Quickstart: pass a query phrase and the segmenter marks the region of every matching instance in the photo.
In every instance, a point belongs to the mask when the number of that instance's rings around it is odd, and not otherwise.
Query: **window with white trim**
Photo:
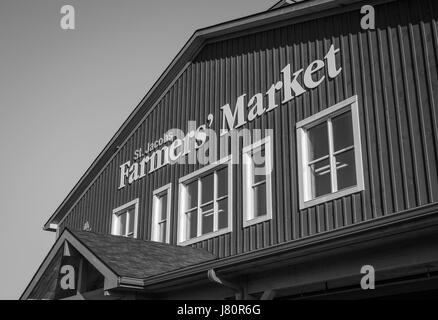
[[[230,156],[216,163],[212,164],[186,176],[180,179],[180,191],[179,220],[178,218],[179,228],[178,243],[184,245],[204,240],[231,231],[231,210],[232,206],[231,193],[231,187],[232,183],[231,174],[231,165]]]
[[[272,175],[272,160],[271,137],[269,136],[253,144],[242,149],[243,175],[243,208],[244,214],[243,225],[244,227],[272,219],[272,191],[271,189],[272,183],[271,179]]]
[[[137,236],[138,214],[139,198],[132,201],[117,208],[113,210],[112,225],[112,234],[115,235],[136,238]]]
[[[353,193],[364,190],[360,134],[360,124],[359,120],[357,96],[353,96],[298,123],[297,128],[300,198],[300,208],[305,208]]]
[[[153,207],[152,228],[151,237],[153,241],[157,241],[165,243],[170,243],[170,223],[171,201],[171,183],[158,189],[153,192]]]

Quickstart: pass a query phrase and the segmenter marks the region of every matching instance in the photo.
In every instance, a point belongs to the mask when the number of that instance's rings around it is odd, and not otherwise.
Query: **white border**
[[[273,167],[272,163],[273,159],[272,149],[271,136],[268,136],[248,146],[245,146],[242,150],[242,177],[243,185],[242,183],[243,193],[243,228],[266,221],[273,219],[272,218],[272,181]],[[252,197],[250,194],[249,180],[252,173],[248,173],[252,166],[247,163],[245,156],[262,145],[265,145],[265,167],[267,168],[266,181],[266,207],[267,211],[265,215],[256,218],[252,218],[253,212],[254,211]]]
[[[139,202],[139,198],[137,198],[125,204],[120,206],[115,209],[113,209],[112,216],[112,221],[111,234],[114,235],[121,236],[117,234],[116,235],[116,231],[118,226],[118,216],[120,212],[125,210],[133,206],[135,206],[134,215],[135,215],[134,228],[134,238],[137,238],[138,220]]]
[[[223,234],[230,233],[232,230],[232,217],[233,219],[232,211],[233,205],[232,196],[233,192],[232,187],[233,182],[232,177],[232,157],[230,155],[189,174],[179,179],[179,189],[178,222],[177,244],[183,246],[188,245],[216,237]],[[217,167],[226,163],[228,162],[228,227],[223,229],[193,238],[189,240],[186,240],[186,234],[184,210],[185,206],[185,189],[184,185],[189,181],[196,178],[201,175],[210,171],[214,171]]]
[[[165,238],[166,243],[170,243],[170,239],[171,223],[170,219],[171,217],[171,210],[172,183],[167,184],[153,191],[153,196],[152,217],[151,236],[151,240],[161,242],[158,238],[158,216],[159,212],[157,212],[157,201],[159,196],[165,193],[167,194],[167,201],[166,224],[166,233]]]
[[[359,113],[358,108],[358,96],[356,95],[341,102],[297,123],[297,142],[299,189],[299,200],[300,209],[304,209],[332,200],[343,197],[347,195],[359,192],[364,190],[364,180],[362,156],[361,146]],[[314,199],[310,199],[310,185],[307,167],[307,137],[306,130],[326,120],[346,111],[349,108],[352,113],[352,123],[354,143],[355,156],[356,176],[357,182],[356,186],[325,195]]]

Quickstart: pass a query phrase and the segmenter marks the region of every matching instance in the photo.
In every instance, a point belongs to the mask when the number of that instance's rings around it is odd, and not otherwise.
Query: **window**
[[[232,206],[231,191],[232,182],[231,175],[231,157],[227,157],[217,162],[205,167],[180,179],[180,183],[179,228],[178,243],[185,245],[204,240],[231,231],[231,210]]]
[[[112,229],[112,234],[122,236],[136,238],[137,236],[138,212],[139,198],[132,201],[113,210]]]
[[[171,201],[171,183],[154,191],[153,194],[153,207],[152,228],[151,237],[153,241],[157,241],[161,242],[170,243],[170,223]]]
[[[243,171],[243,190],[244,216],[243,225],[244,227],[272,219],[272,193],[271,189],[272,163],[271,138],[269,136],[249,146],[243,148],[242,153]]]
[[[310,117],[297,124],[298,151],[300,198],[300,208],[305,208],[353,193],[364,190],[362,163],[357,95]]]

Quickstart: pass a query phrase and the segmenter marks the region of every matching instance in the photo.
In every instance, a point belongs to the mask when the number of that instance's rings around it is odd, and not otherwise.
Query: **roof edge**
[[[404,211],[398,215],[384,216],[378,219],[366,221],[352,226],[334,231],[329,235],[325,234],[319,234],[298,240],[294,240],[249,252],[243,253],[236,256],[230,256],[218,261],[209,261],[181,269],[151,277],[143,280],[143,286],[150,289],[159,286],[168,282],[201,274],[212,268],[218,271],[232,273],[247,266],[257,261],[264,263],[273,259],[278,263],[278,256],[283,255],[288,256],[293,259],[321,255],[331,250],[345,248],[346,241],[351,245],[360,245],[378,239],[415,236],[419,234],[435,234],[438,229],[438,218],[436,214],[438,207],[438,203],[432,203],[418,208],[410,209]]]

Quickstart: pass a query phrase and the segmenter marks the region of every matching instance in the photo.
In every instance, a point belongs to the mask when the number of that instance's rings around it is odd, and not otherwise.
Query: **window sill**
[[[133,239],[137,239],[136,235],[131,236],[118,234],[114,233],[111,233],[112,236],[114,236],[128,238]]]
[[[341,190],[334,193],[329,194],[310,200],[303,202],[300,203],[300,210],[306,209],[323,203],[337,199],[356,193],[360,192],[364,190],[364,186],[357,186],[346,189]]]
[[[215,232],[212,232],[192,239],[179,242],[178,241],[178,245],[183,246],[191,245],[192,244],[207,240],[221,235],[229,233],[232,231],[230,227],[228,228],[222,229]]]
[[[243,222],[243,226],[244,228],[257,224],[271,220],[272,220],[272,216],[268,215],[263,215],[265,216],[259,216],[261,217],[254,218],[250,220],[244,220]]]

